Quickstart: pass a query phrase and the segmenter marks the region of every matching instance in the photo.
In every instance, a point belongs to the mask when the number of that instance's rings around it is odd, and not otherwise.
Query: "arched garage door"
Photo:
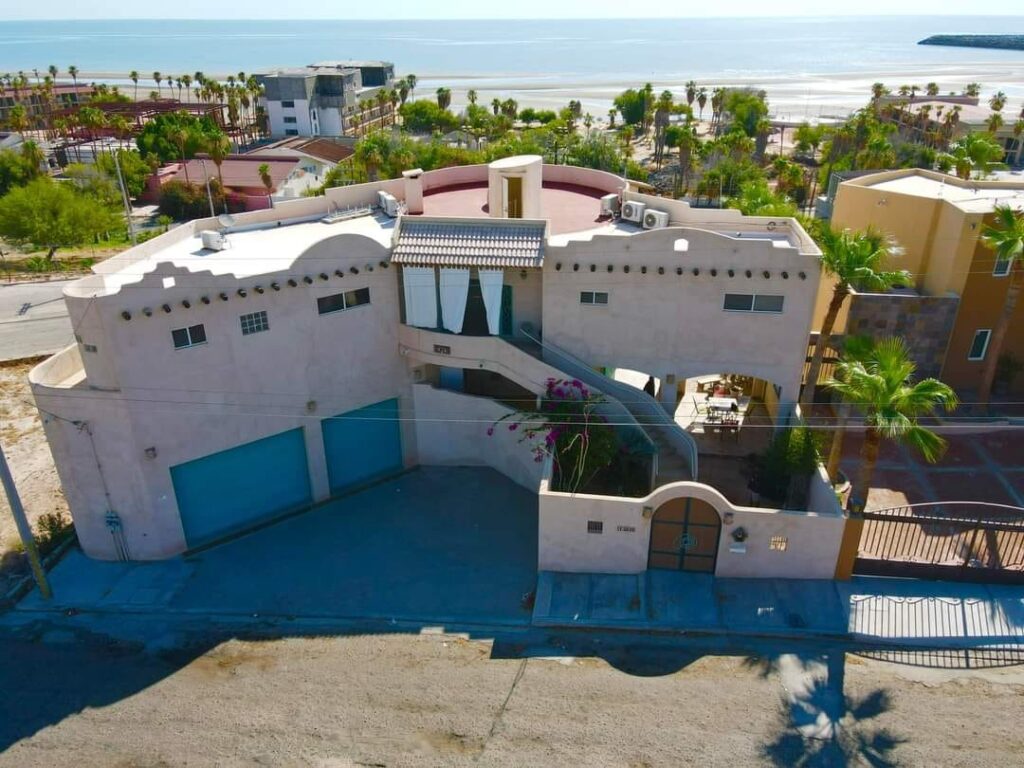
[[[335,495],[370,481],[396,473],[403,468],[398,399],[391,399],[322,420],[323,439],[331,493]]]
[[[171,467],[170,471],[187,545],[191,549],[253,526],[283,514],[309,505],[312,500],[307,458],[302,427],[298,428]]]

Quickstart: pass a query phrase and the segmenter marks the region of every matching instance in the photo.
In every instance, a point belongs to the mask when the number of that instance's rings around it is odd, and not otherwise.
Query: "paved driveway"
[[[400,477],[190,557],[152,563],[100,563],[75,552],[52,572],[55,606],[87,610],[123,610],[235,615],[400,619],[439,623],[469,621],[528,625],[531,612],[522,599],[535,588],[537,564],[537,497],[493,470],[478,468],[421,468]],[[35,591],[18,606],[23,611],[44,607]]]
[[[945,455],[937,464],[928,464],[914,451],[887,441],[883,443],[868,500],[867,509],[878,509],[916,503],[940,501],[981,501],[1024,507],[1024,441],[1019,428],[1010,427],[969,433],[964,431],[942,433],[950,445]],[[844,440],[843,470],[852,478],[858,467],[863,434],[851,431]]]

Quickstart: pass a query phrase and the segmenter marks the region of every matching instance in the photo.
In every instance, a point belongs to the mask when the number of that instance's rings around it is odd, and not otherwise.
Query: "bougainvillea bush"
[[[548,455],[552,457],[553,472],[552,485],[554,490],[574,493],[588,488],[599,474],[611,465],[620,450],[614,429],[596,410],[604,398],[590,392],[581,381],[549,378],[539,404],[539,409],[534,411],[522,410],[506,415],[488,429],[488,435],[501,428],[522,432],[520,442],[529,442],[536,462],[543,462]]]

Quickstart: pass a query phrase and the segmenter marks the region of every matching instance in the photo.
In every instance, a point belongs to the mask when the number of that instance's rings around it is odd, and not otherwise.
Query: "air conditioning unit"
[[[643,225],[644,229],[655,229],[667,227],[669,223],[669,214],[666,212],[652,209],[645,211],[643,218]]]
[[[615,192],[601,197],[600,202],[600,214],[603,218],[605,216],[612,217],[618,214],[621,205],[619,197]]]
[[[393,218],[398,216],[399,212],[399,202],[394,196],[389,193],[382,191],[378,193],[378,200],[381,210],[388,216]]]
[[[218,251],[224,250],[227,246],[227,242],[226,238],[222,232],[214,230],[203,230],[200,235],[203,248],[206,249]]]
[[[644,212],[647,204],[629,201],[623,204],[622,211],[622,219],[639,224],[643,221]]]

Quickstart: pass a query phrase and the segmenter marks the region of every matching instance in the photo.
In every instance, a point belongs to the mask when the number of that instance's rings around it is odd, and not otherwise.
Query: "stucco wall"
[[[90,384],[103,381],[118,392],[60,388],[44,368],[35,377],[34,391],[40,408],[72,421],[89,421],[112,500],[107,505],[87,436],[65,421],[54,420],[47,430],[73,515],[88,555],[113,557],[102,516],[111,505],[121,516],[132,556],[141,559],[167,556],[183,549],[184,541],[169,472],[171,466],[296,427],[306,427],[312,486],[316,500],[328,496],[319,419],[397,396],[404,411],[412,411],[407,367],[398,352],[398,291],[393,269],[365,269],[386,257],[386,250],[373,240],[345,234],[320,242],[297,259],[290,270],[246,280],[247,296],[236,294],[241,284],[234,277],[189,272],[166,263],[120,293],[92,301],[79,330],[85,342],[97,345],[98,353],[84,356]],[[323,316],[317,313],[316,297],[364,287],[370,288],[371,304]],[[203,323],[208,343],[175,351],[170,329]],[[268,312],[269,331],[242,336],[239,315],[261,310]],[[402,422],[407,465],[415,454],[415,430],[410,422]],[[330,280],[288,287],[289,275],[330,274]],[[335,268],[348,272],[353,265],[360,274],[333,278]],[[119,316],[125,305],[135,310],[129,323]],[[151,318],[137,311],[142,305],[155,308]],[[174,276],[175,287],[163,288],[163,278]],[[156,448],[156,458],[145,458],[146,448]],[[212,297],[209,306],[200,302],[202,294]],[[159,308],[165,302],[173,309],[168,315]],[[222,290],[230,296],[226,302],[216,297]],[[282,290],[269,289],[275,279]]]
[[[413,398],[416,421],[418,464],[430,466],[490,466],[534,494],[538,489],[544,465],[534,460],[529,440],[524,441],[522,432],[507,429],[515,420],[498,421],[514,412],[494,400],[438,389],[427,383],[413,385]],[[493,435],[486,434],[493,426]]]
[[[703,500],[715,507],[723,521],[715,576],[769,578],[833,578],[845,521],[832,494],[832,504],[812,489],[812,503],[833,510],[826,512],[779,511],[734,506],[712,487],[697,483],[674,483],[660,487],[644,499],[629,499],[603,496],[575,495],[549,492],[546,481],[541,486],[539,510],[539,569],[568,572],[638,573],[646,570],[650,537],[650,518],[644,515],[645,506],[653,512],[670,499],[691,497]],[[747,539],[734,549],[733,533],[739,526],[745,528]],[[772,536],[786,537],[785,550],[771,550],[769,544]],[[603,521],[603,534],[589,533],[587,522]]]
[[[703,230],[671,228],[626,237],[603,236],[548,249],[544,270],[544,338],[594,366],[635,369],[662,378],[671,373],[679,379],[714,373],[738,373],[765,379],[782,386],[782,403],[795,401],[805,356],[819,269],[815,256],[765,240],[739,239]],[[784,312],[777,314],[725,312],[722,304],[726,293],[767,293],[785,296]],[[580,291],[600,291],[609,293],[608,305],[581,305]],[[675,251],[676,240],[686,240],[687,251]]]

